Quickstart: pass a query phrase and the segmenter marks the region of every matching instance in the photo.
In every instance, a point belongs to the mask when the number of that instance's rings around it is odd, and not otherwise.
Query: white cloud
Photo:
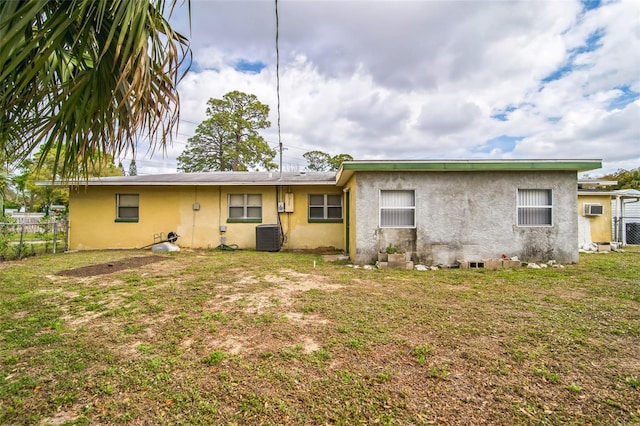
[[[601,7],[584,12],[579,1],[544,2],[458,1],[283,1],[279,2],[281,137],[286,148],[283,163],[304,165],[303,152],[318,149],[332,154],[349,153],[358,159],[387,158],[476,158],[483,155],[510,158],[604,158],[604,171],[640,166],[640,109],[637,97],[640,85],[640,5],[629,1],[603,3]],[[198,123],[205,118],[206,101],[234,90],[252,93],[271,107],[272,127],[262,133],[272,146],[277,146],[275,48],[275,9],[272,1],[193,1],[192,6],[192,44],[199,71],[189,73],[180,85],[182,123],[175,145],[167,151],[166,158],[138,159],[138,170],[143,173],[175,171],[175,159]],[[511,153],[496,149],[482,153],[487,141],[503,136],[522,138]],[[254,75],[233,69],[239,60],[264,63],[266,67]],[[592,35],[598,34],[597,48],[590,50],[584,48]],[[570,66],[550,82],[542,81],[565,66]],[[181,11],[176,25],[184,27],[184,15]],[[632,98],[611,106],[622,95]],[[505,120],[491,118],[500,113]]]

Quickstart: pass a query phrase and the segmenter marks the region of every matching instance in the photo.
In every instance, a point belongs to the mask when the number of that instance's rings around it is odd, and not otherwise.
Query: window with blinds
[[[411,190],[380,190],[380,227],[397,228],[415,228],[415,191]]]
[[[518,223],[519,226],[552,226],[552,191],[549,189],[518,189],[517,209]]]
[[[262,200],[260,194],[229,194],[228,213],[228,221],[261,221],[262,215]]]
[[[137,222],[139,218],[139,194],[116,194],[116,221],[127,222]]]

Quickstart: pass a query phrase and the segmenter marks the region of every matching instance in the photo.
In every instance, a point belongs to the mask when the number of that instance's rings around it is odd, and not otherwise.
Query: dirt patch
[[[83,277],[108,274],[127,269],[134,268],[166,260],[168,258],[161,256],[136,256],[117,261],[100,264],[92,265],[60,271],[56,275],[62,276]]]
[[[234,284],[218,287],[232,293],[216,295],[207,305],[218,307],[220,303],[236,303],[240,301],[245,301],[245,312],[260,314],[277,306],[286,307],[291,305],[294,294],[315,289],[326,291],[335,291],[342,288],[341,284],[333,283],[322,277],[309,274],[299,273],[289,269],[281,269],[275,274],[269,274],[261,278],[249,274],[245,275],[240,275]],[[261,288],[255,287],[262,282],[270,283],[271,287]]]

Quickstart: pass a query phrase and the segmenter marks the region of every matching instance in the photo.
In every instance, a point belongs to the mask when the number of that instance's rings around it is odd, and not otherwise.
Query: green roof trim
[[[356,172],[391,172],[395,171],[412,172],[456,172],[473,171],[477,172],[500,171],[566,171],[581,172],[602,168],[602,159],[562,159],[548,160],[401,160],[397,161],[381,160],[360,160],[343,162],[336,175],[336,184],[343,187]]]
[[[389,161],[371,162],[346,162],[342,164],[342,170],[365,171],[453,171],[464,171],[468,170],[479,171],[500,171],[523,170],[570,170],[581,171],[597,169],[602,167],[602,160],[524,160],[518,161],[508,160],[504,161],[486,160],[453,160],[451,161],[414,161],[393,162]]]

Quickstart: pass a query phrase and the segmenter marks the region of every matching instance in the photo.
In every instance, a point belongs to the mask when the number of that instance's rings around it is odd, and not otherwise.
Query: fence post
[[[52,253],[55,254],[56,252],[57,234],[57,221],[54,221],[53,224],[53,240]]]
[[[20,225],[21,227],[20,241],[19,244],[18,249],[17,258],[20,259],[22,255],[22,253],[24,238],[25,225],[24,223]]]

